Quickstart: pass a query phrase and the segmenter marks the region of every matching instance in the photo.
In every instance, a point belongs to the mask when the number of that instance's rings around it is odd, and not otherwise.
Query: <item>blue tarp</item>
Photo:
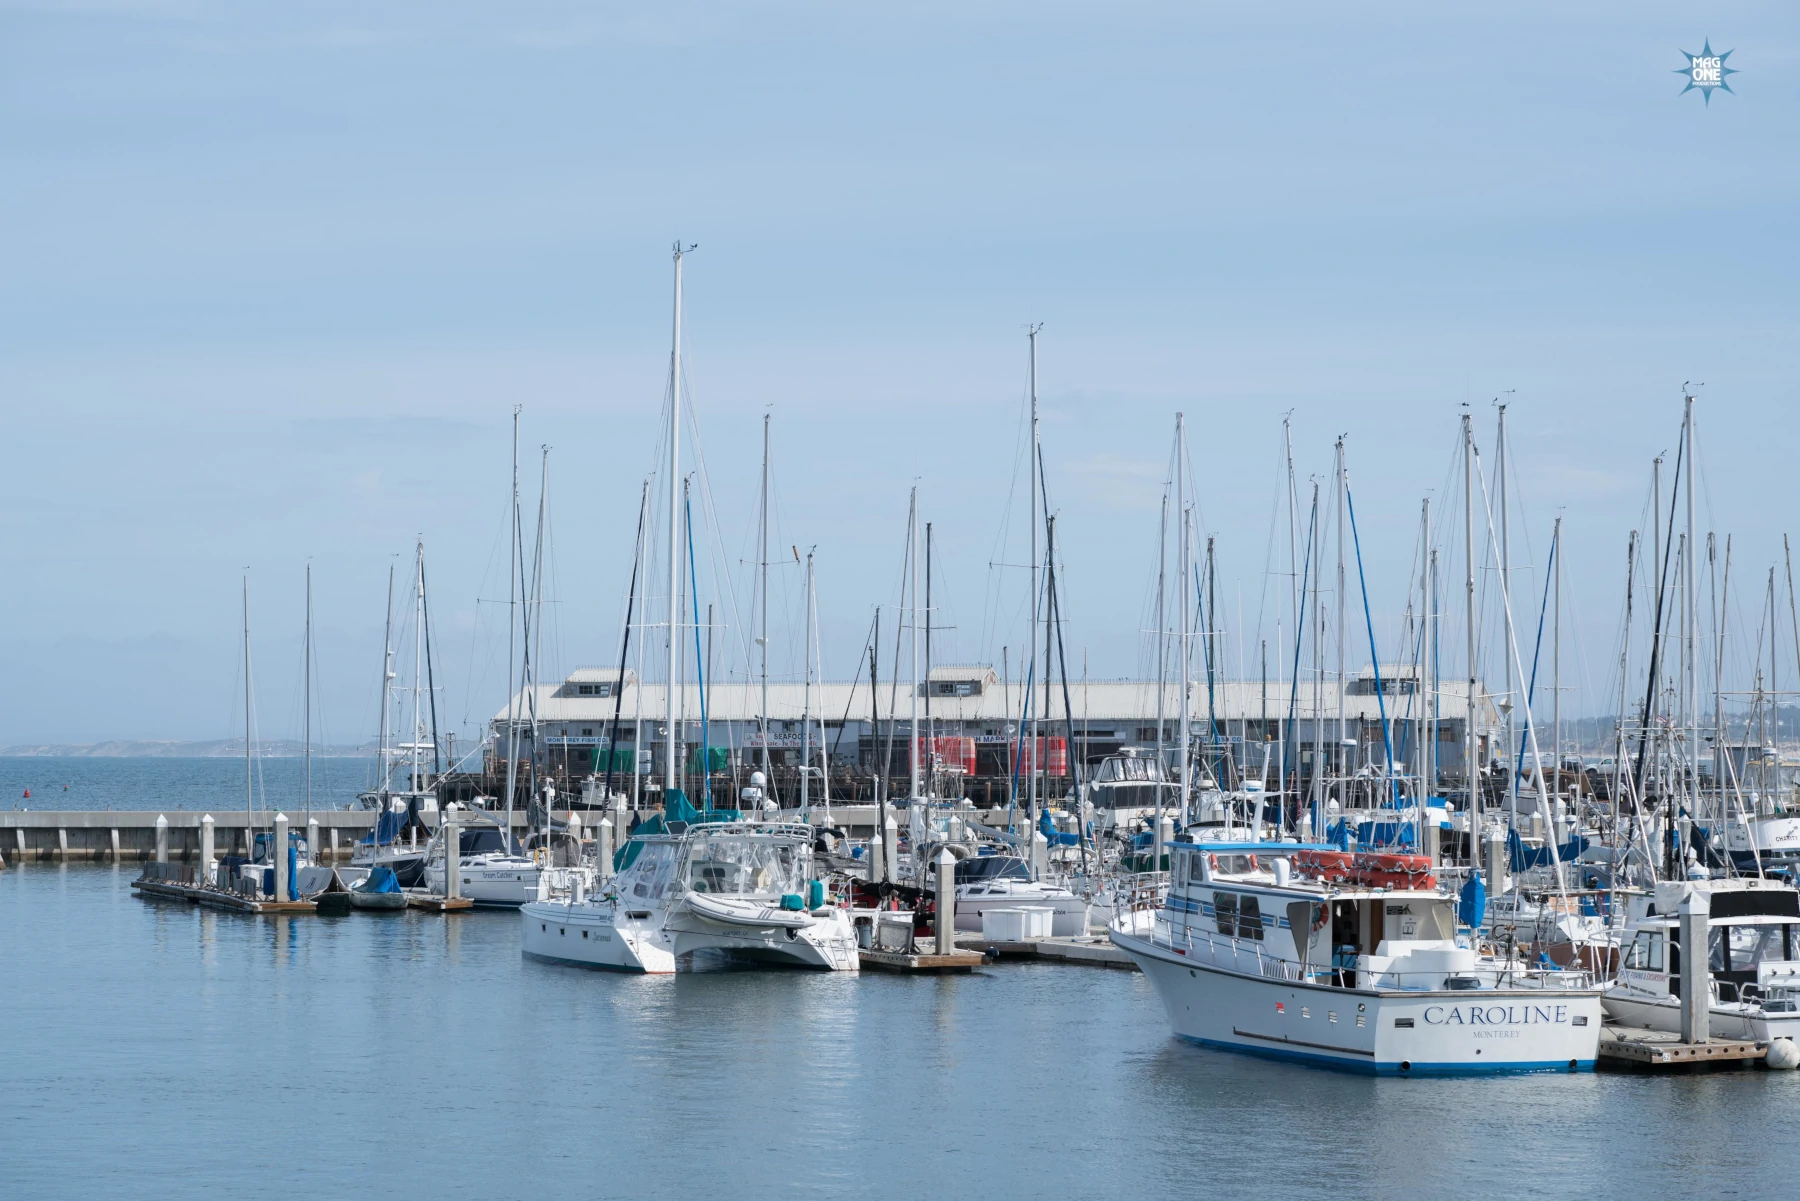
[[[1509,830],[1507,838],[1512,872],[1516,872],[1554,865],[1549,846],[1527,851],[1516,830]],[[1588,847],[1588,840],[1576,834],[1568,843],[1560,845],[1557,852],[1562,863],[1571,863]]]
[[[1341,851],[1348,851],[1350,847],[1350,835],[1346,822],[1341,819],[1329,826],[1326,837],[1326,842],[1332,847]]]
[[[378,815],[377,823],[370,834],[362,840],[363,845],[383,845],[396,841],[400,833],[404,829],[408,814],[403,812],[384,811]]]
[[[1369,822],[1358,828],[1356,844],[1359,849],[1400,846],[1409,847],[1415,845],[1414,823],[1408,822]]]
[[[1485,887],[1479,872],[1473,872],[1462,888],[1457,913],[1459,922],[1472,929],[1480,927],[1485,918],[1486,900]]]
[[[395,874],[389,867],[378,866],[371,869],[369,876],[359,887],[361,891],[368,893],[398,893],[403,891]]]
[[[1046,810],[1040,813],[1039,829],[1046,839],[1049,846],[1073,846],[1078,844],[1079,840],[1077,834],[1060,832],[1055,829],[1050,813]]]

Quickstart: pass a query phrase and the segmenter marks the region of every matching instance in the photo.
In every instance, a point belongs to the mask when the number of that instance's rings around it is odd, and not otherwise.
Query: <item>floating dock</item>
[[[473,910],[474,901],[466,897],[452,897],[409,891],[406,895],[408,907],[436,913],[457,913]]]
[[[169,880],[155,880],[147,877],[132,881],[131,887],[142,895],[172,900],[180,900],[225,911],[250,914],[296,915],[317,913],[317,906],[313,900],[283,901],[269,899],[259,900],[228,891]]]
[[[1002,960],[1041,960],[1133,971],[1138,970],[1134,961],[1105,937],[1096,935],[1054,937],[1018,942],[1003,942],[965,934],[958,939],[959,947],[979,952],[990,958]]]
[[[958,950],[948,954],[864,950],[859,951],[861,968],[866,969],[921,973],[969,972],[987,961],[985,956],[977,952]]]
[[[1642,1070],[1701,1069],[1709,1067],[1736,1068],[1763,1061],[1769,1044],[1742,1040],[1717,1039],[1699,1043],[1684,1043],[1676,1033],[1608,1027],[1601,1032],[1598,1054],[1598,1067]]]

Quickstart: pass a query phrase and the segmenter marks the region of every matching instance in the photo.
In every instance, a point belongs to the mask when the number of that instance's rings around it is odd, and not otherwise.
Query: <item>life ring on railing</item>
[[[1252,854],[1247,857],[1248,870],[1253,871],[1259,870],[1259,862],[1257,856]]]
[[[1324,901],[1320,901],[1316,906],[1311,924],[1311,932],[1316,933],[1323,929],[1329,921],[1329,907]]]
[[[1215,875],[1220,871],[1216,854],[1209,852],[1206,856],[1209,874]]]

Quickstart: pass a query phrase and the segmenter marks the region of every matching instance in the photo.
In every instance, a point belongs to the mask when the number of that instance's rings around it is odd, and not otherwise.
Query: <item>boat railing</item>
[[[1168,921],[1166,915],[1159,915],[1152,928],[1151,941],[1194,961],[1248,975],[1292,982],[1319,981],[1405,991],[1446,991],[1460,988],[1452,979],[1469,982],[1459,986],[1470,989],[1532,989],[1550,992],[1587,990],[1593,986],[1593,974],[1584,970],[1504,965],[1498,970],[1491,964],[1477,964],[1464,971],[1429,970],[1425,971],[1384,970],[1377,972],[1303,963],[1275,954],[1263,941],[1234,937]]]

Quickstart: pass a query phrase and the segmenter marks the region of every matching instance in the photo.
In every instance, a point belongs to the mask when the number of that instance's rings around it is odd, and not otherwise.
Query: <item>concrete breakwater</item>
[[[212,817],[215,854],[246,854],[257,831],[266,832],[273,827],[275,811],[170,812],[102,811],[0,811],[0,856],[8,863],[77,861],[144,862],[158,858],[159,829],[165,842],[168,861],[193,862],[199,857],[203,819]],[[318,827],[316,855],[348,860],[354,842],[368,834],[377,815],[371,810],[314,810],[310,818]],[[303,832],[309,829],[305,812],[288,814],[292,829]]]

